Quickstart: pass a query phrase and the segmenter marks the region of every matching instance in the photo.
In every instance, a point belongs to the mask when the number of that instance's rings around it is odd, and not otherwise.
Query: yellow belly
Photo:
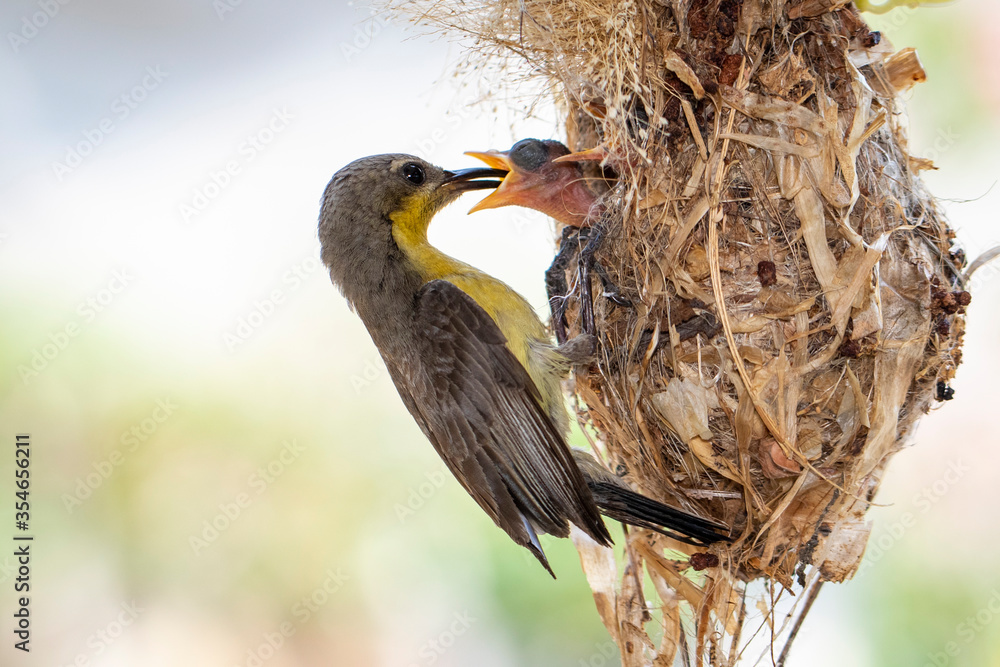
[[[526,370],[542,396],[542,406],[561,430],[567,429],[568,419],[563,400],[560,380],[568,369],[565,359],[553,348],[545,328],[528,302],[504,283],[472,267],[446,255],[427,243],[425,223],[422,227],[405,215],[394,216],[393,236],[413,267],[425,282],[444,280],[452,283],[476,301],[496,323],[507,340],[507,347]]]
[[[546,330],[530,305],[524,298],[500,281],[480,272],[476,271],[453,274],[441,277],[456,286],[475,300],[497,324],[507,340],[507,346],[531,377],[542,397],[543,407],[560,429],[566,429],[567,418],[561,391],[560,378],[565,372],[565,363],[551,345]]]
[[[442,279],[452,283],[475,300],[497,324],[501,331],[507,339],[509,348],[515,356],[529,371],[532,364],[530,352],[531,343],[545,343],[547,338],[546,331],[534,311],[525,299],[503,283],[485,274],[477,273],[459,273],[442,276]]]

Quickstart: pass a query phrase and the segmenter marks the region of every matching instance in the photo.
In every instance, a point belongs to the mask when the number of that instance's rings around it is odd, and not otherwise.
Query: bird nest
[[[917,173],[933,165],[909,155],[899,94],[924,78],[913,50],[896,51],[867,27],[852,3],[835,0],[410,0],[403,8],[423,21],[466,37],[470,67],[502,65],[514,86],[525,76],[543,80],[566,113],[567,145],[576,150],[602,146],[608,155],[594,185],[604,189],[606,236],[596,258],[632,307],[595,298],[599,361],[573,378],[581,419],[590,426],[606,464],[642,493],[734,527],[735,543],[704,550],[635,528],[628,535],[623,576],[603,549],[577,542],[602,618],[621,650],[623,665],[672,665],[682,652],[700,664],[735,665],[750,633],[742,626],[762,608],[770,637],[799,624],[821,582],[848,580],[858,567],[871,529],[864,519],[889,461],[934,401],[951,398],[948,383],[960,361],[964,328],[963,253]],[[774,613],[776,600],[790,592],[801,601],[795,623]],[[762,605],[746,595],[756,578],[768,582]],[[567,315],[571,330],[579,330],[578,284]]]

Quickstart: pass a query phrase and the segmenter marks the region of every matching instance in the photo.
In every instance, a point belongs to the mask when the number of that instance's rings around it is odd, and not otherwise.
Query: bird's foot
[[[602,296],[609,300],[616,305],[621,307],[632,308],[633,304],[631,300],[624,296],[616,284],[610,279],[605,268],[600,263],[594,262],[593,269],[600,279],[602,284],[603,290]]]
[[[596,326],[591,281],[591,272],[595,265],[595,254],[602,244],[605,231],[603,219],[598,221],[588,229],[587,244],[579,254],[578,263],[578,269],[581,287],[581,331],[585,334],[596,335]]]
[[[567,342],[567,324],[565,316],[569,288],[566,278],[566,271],[578,250],[578,242],[576,238],[582,233],[578,227],[566,226],[563,230],[558,253],[545,274],[547,294],[549,301],[552,325],[557,341],[561,345]]]
[[[602,296],[621,307],[633,307],[632,301],[626,297],[610,278],[605,268],[594,257],[601,246],[605,233],[604,219],[591,226],[580,228],[569,226],[564,227],[558,253],[546,273],[546,285],[552,319],[552,325],[557,341],[561,345],[567,342],[568,337],[565,313],[568,304],[569,288],[565,273],[575,256],[578,264],[578,282],[581,287],[581,329],[584,334],[596,336],[596,328],[591,280],[591,272],[595,272],[602,284]]]

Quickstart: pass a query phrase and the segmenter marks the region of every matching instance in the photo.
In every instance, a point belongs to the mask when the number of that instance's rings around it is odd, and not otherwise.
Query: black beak
[[[508,172],[500,169],[484,168],[471,168],[453,171],[445,171],[445,180],[441,185],[453,191],[460,192],[483,189],[494,189],[498,187]],[[481,179],[492,179],[490,180],[479,180]],[[492,180],[498,178],[502,180]]]

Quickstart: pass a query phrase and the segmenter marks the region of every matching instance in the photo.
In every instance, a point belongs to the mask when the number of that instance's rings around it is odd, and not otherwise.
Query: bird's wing
[[[392,373],[402,399],[455,477],[492,519],[518,543],[530,550],[547,566],[533,529],[564,537],[568,534],[567,521],[574,523],[601,544],[612,542],[585,481],[559,431],[541,406],[541,397],[531,378],[506,345],[506,339],[490,316],[468,295],[447,281],[438,280],[426,284],[417,295],[413,333],[421,346],[413,363]]]

